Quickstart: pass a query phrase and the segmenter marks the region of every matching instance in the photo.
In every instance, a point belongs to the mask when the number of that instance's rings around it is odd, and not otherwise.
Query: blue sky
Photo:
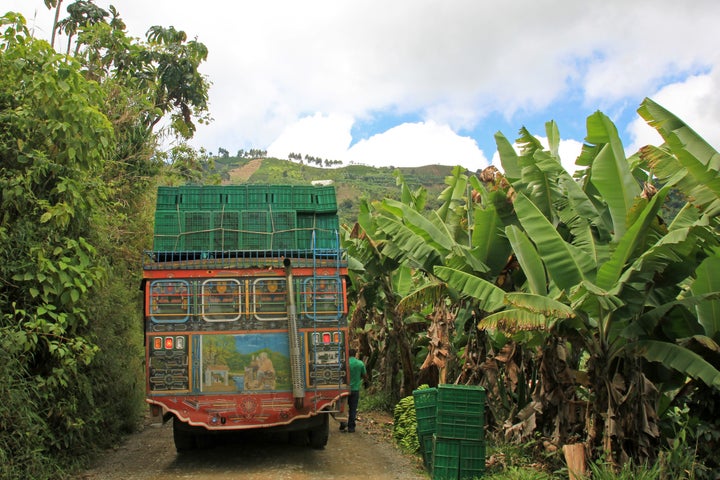
[[[651,97],[680,117],[715,147],[720,148],[720,40],[720,3],[716,0],[606,0],[600,3],[581,0],[305,0],[271,0],[260,2],[164,0],[115,2],[132,35],[142,38],[150,25],[174,26],[207,45],[210,57],[201,69],[212,83],[210,98],[213,123],[200,127],[191,144],[215,152],[221,147],[235,154],[239,149],[261,148],[282,159],[292,152],[336,160],[382,166],[413,166],[438,163],[481,169],[495,160],[494,134],[499,130],[512,141],[523,126],[543,138],[545,121],[556,120],[563,140],[560,155],[570,170],[585,135],[585,117],[600,109],[615,122],[629,154],[646,143],[658,143],[660,138],[635,115],[642,98]],[[23,12],[37,37],[48,38],[52,16],[40,0],[4,0],[5,9]],[[105,8],[112,2],[96,0],[96,4]]]

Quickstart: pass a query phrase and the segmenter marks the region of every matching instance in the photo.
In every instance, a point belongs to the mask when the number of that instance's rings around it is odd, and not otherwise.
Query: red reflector
[[[331,343],[331,334],[329,333],[323,333],[323,342],[324,344],[328,344]]]
[[[161,337],[155,337],[153,341],[153,345],[155,350],[159,350],[162,349],[162,345],[163,345]]]
[[[165,340],[165,349],[173,349],[174,341],[173,342],[173,337],[166,337]]]

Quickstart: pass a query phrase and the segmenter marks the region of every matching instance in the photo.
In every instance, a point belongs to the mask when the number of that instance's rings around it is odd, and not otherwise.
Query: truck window
[[[236,279],[210,279],[203,282],[201,288],[201,309],[203,321],[212,322],[222,322],[235,321],[239,320],[242,314],[242,291],[240,282]]]
[[[191,307],[190,287],[187,281],[179,280],[155,280],[151,282],[150,289],[149,308],[152,321],[156,323],[181,323],[186,322],[189,318]]]
[[[253,281],[253,300],[254,316],[259,320],[263,320],[267,321],[287,319],[287,299],[286,280],[278,278],[260,278]]]
[[[342,290],[339,278],[333,277],[312,277],[304,280],[303,285],[303,293],[302,297],[303,313],[306,317],[316,321],[336,321],[342,316],[344,308],[342,301]]]

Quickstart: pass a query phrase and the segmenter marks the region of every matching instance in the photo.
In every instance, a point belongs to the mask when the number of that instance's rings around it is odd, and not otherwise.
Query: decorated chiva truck
[[[233,185],[159,187],[152,249],[144,254],[143,277],[147,399],[154,419],[172,420],[175,445],[178,451],[191,449],[213,432],[255,429],[287,431],[293,441],[323,449],[328,440],[330,415],[344,415],[348,389],[347,308],[346,294],[347,258],[340,246],[336,196],[333,185]]]

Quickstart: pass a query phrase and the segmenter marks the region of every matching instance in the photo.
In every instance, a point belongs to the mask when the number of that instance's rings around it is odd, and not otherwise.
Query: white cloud
[[[707,136],[718,132],[717,108],[712,112],[702,106],[713,106],[712,92],[701,98],[691,83],[682,92],[686,100],[674,105],[678,95],[662,88],[672,82],[683,85],[686,77],[720,70],[715,29],[720,21],[720,2],[713,0],[678,2],[674,0],[609,0],[591,3],[574,0],[516,0],[509,2],[410,0],[347,2],[327,0],[252,2],[207,2],[201,6],[187,0],[94,0],[103,9],[115,2],[132,35],[142,37],[150,25],[176,26],[207,45],[210,54],[202,69],[212,82],[210,97],[213,124],[199,126],[193,144],[214,151],[220,146],[231,152],[247,148],[300,152],[325,157],[348,156],[342,159],[378,163],[425,162],[433,151],[432,163],[445,162],[449,157],[466,158],[469,163],[486,161],[479,148],[468,138],[451,132],[471,131],[487,119],[499,119],[517,129],[529,118],[555,119],[566,134],[566,117],[581,123],[587,112],[600,109],[619,119],[645,96],[651,96]],[[362,118],[381,118],[384,112],[420,119],[405,129],[395,126],[349,148],[350,124]],[[4,0],[5,9],[22,11],[29,18],[38,11],[37,28],[48,38],[52,17],[41,0]],[[486,137],[475,136],[475,142],[490,151],[493,131],[502,130],[488,125]],[[689,106],[687,99],[697,98],[698,106]],[[436,149],[429,145],[430,141],[442,142]],[[627,125],[618,125],[624,136]]]
[[[710,74],[693,76],[683,81],[666,86],[650,97],[683,121],[716,149],[720,149],[720,98],[717,93],[720,89],[720,68],[715,68]],[[640,117],[628,124],[628,130],[633,143],[627,148],[628,153],[633,153],[646,144],[659,145],[663,142],[661,136]]]
[[[447,126],[428,122],[402,124],[350,146],[353,120],[348,116],[315,114],[301,119],[286,128],[268,148],[268,155],[279,158],[287,158],[289,153],[298,153],[331,160],[342,159],[346,164],[351,163],[379,166],[405,167],[430,164],[455,165],[462,165],[473,170],[487,166],[488,161],[473,139],[460,136]]]
[[[352,162],[380,166],[408,167],[422,165],[438,164],[455,166],[460,165],[471,170],[481,169],[489,165],[488,161],[473,139],[466,137],[459,136],[447,126],[435,124],[434,122],[424,122],[420,123],[406,123],[390,129],[385,132],[360,141],[348,150],[347,157]]]
[[[324,115],[317,113],[313,116],[303,118],[288,126],[284,130],[278,137],[267,149],[268,156],[279,158],[288,158],[288,154],[293,153],[312,156],[330,160],[338,160],[346,157],[347,150],[352,140],[350,132],[353,122],[351,117],[340,115]]]

